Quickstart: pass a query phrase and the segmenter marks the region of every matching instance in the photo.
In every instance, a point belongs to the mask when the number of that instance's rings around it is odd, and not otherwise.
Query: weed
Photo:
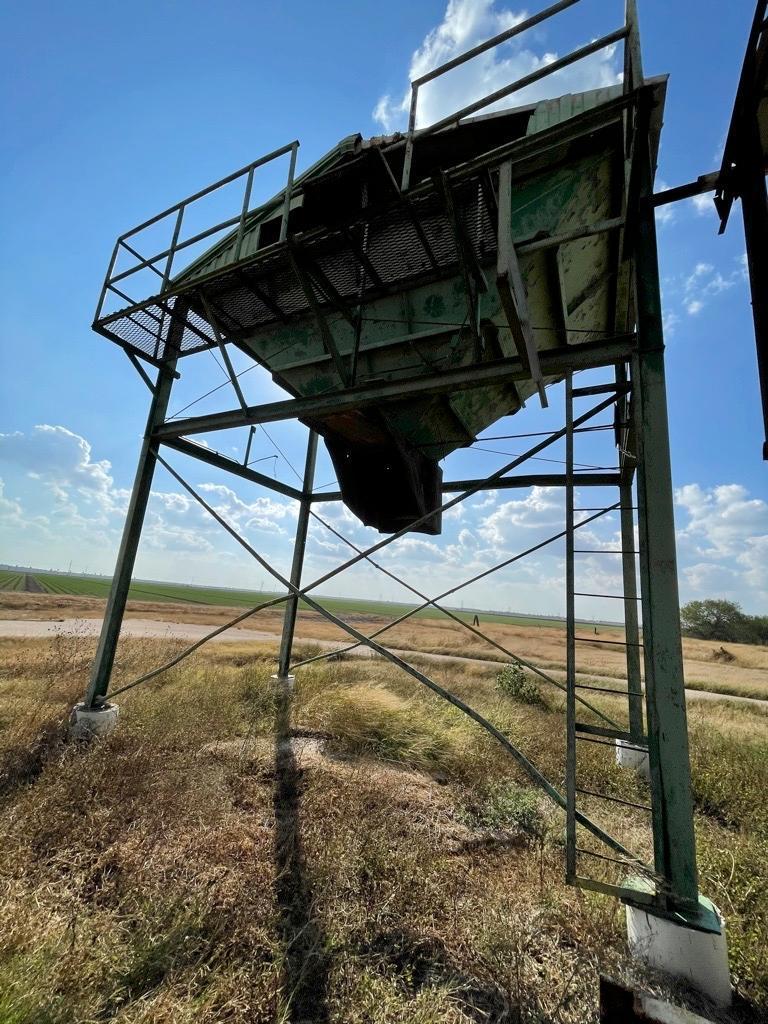
[[[519,663],[513,662],[505,666],[498,674],[496,678],[496,686],[503,695],[529,705],[535,706],[544,704],[540,689],[536,681],[530,677]]]
[[[494,783],[485,793],[481,803],[471,808],[466,815],[467,820],[486,829],[497,830],[513,830],[532,840],[538,840],[543,837],[545,829],[545,820],[540,807],[540,798],[536,790],[507,781]]]
[[[139,1024],[265,1024],[323,1020],[367,1024],[463,1024],[468,1021],[594,1023],[598,969],[623,977],[629,972],[617,903],[563,885],[562,821],[485,732],[390,665],[361,659],[309,666],[297,673],[290,723],[281,715],[268,652],[242,644],[210,646],[159,680],[121,696],[121,724],[110,740],[85,746],[62,742],[67,711],[82,692],[94,641],[76,639],[0,646],[0,756],[17,772],[0,805],[0,1023],[5,1024],[74,1024],[111,1019]],[[734,978],[741,994],[753,1000],[756,1015],[768,1009],[768,960],[763,939],[768,913],[763,794],[768,786],[768,717],[734,707],[699,705],[692,716],[692,746],[702,887],[726,912]],[[440,665],[440,681],[493,721],[553,780],[561,778],[564,750],[562,711],[499,693],[493,666]],[[635,802],[647,799],[640,782],[616,767],[610,749],[590,744],[580,762],[580,785]],[[120,678],[125,681],[165,659],[176,643],[171,639],[121,645]],[[602,802],[600,823],[646,856],[633,812]],[[315,737],[312,756],[303,757],[296,735]],[[322,992],[322,1007],[309,1005],[311,991]]]

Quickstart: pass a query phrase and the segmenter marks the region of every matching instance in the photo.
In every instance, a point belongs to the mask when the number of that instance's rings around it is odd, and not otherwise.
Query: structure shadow
[[[308,879],[300,835],[300,773],[292,746],[291,725],[292,688],[290,681],[279,681],[275,736],[275,781],[274,785],[276,894],[278,907],[278,927],[284,958],[283,990],[288,1007],[288,1020],[293,1024],[325,1024],[329,1019],[327,1000],[328,966],[325,938],[317,919],[313,915],[313,896]]]

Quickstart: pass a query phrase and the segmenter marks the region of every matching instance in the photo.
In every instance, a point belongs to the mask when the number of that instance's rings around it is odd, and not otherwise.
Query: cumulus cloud
[[[530,44],[529,33],[484,53],[423,87],[419,93],[417,127],[424,127],[558,59],[559,53],[545,51],[537,52],[527,47],[525,40]],[[442,22],[429,32],[410,59],[409,80],[413,80],[479,43],[523,21],[528,13],[499,7],[494,0],[449,0]],[[610,47],[512,95],[494,106],[482,109],[481,114],[501,107],[520,106],[544,98],[615,84],[621,79],[616,65],[615,47]],[[373,112],[373,118],[387,133],[406,127],[410,102],[410,87],[399,94],[381,96]]]
[[[520,530],[526,531],[536,528],[550,528],[563,525],[563,496],[560,488],[535,486],[524,498],[502,502],[489,514],[478,528],[477,533],[489,544],[504,551],[520,539]]]
[[[669,203],[656,208],[655,213],[655,218],[657,226],[666,226],[676,221],[675,207],[675,203]],[[659,192],[667,190],[670,187],[665,180],[658,178],[655,183],[655,191]]]
[[[34,427],[31,433],[0,434],[0,459],[21,469],[31,478],[42,481],[62,503],[74,492],[87,499],[96,501],[106,510],[110,510],[116,500],[110,462],[106,459],[93,461],[91,444],[86,439],[62,426],[43,424]]]
[[[751,496],[744,486],[734,483],[705,488],[697,484],[687,484],[675,492],[676,505],[687,521],[678,533],[681,556],[684,577],[694,591],[705,596],[718,596],[718,590],[752,604],[768,601],[768,502]]]
[[[110,460],[95,458],[91,442],[65,427],[42,424],[28,431],[0,435],[0,462],[7,468],[6,479],[0,486],[0,520],[7,549],[12,560],[48,566],[57,558],[62,565],[77,557],[99,571],[110,571],[122,532],[130,492],[115,485]],[[233,544],[202,507],[187,494],[155,488],[151,494],[142,536],[142,550],[167,553],[170,560],[177,554],[194,555],[213,564],[228,557]],[[289,534],[286,524],[296,513],[294,504],[262,496],[246,502],[233,489],[219,484],[205,483],[199,485],[225,520],[244,535],[263,534],[281,537]],[[183,578],[189,571],[186,565],[181,572],[173,561],[165,563],[177,578]]]

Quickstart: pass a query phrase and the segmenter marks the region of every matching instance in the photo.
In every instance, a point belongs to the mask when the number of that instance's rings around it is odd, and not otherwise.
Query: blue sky
[[[5,5],[2,17],[3,80],[2,249],[0,469],[0,561],[111,573],[147,407],[147,392],[123,354],[89,327],[112,243],[123,230],[275,147],[299,137],[304,168],[348,133],[371,135],[402,126],[401,104],[410,75],[465,49],[536,6],[481,0],[325,4],[220,2],[32,3]],[[726,236],[719,239],[709,199],[685,202],[660,215],[658,225],[667,338],[669,398],[682,597],[730,596],[755,612],[768,610],[768,511],[755,359],[738,207]],[[718,166],[753,5],[750,0],[723,4],[640,2],[645,74],[670,73],[658,182],[668,186],[686,181]],[[447,517],[443,538],[409,538],[387,549],[381,561],[441,590],[558,530],[562,497],[554,491],[504,492],[472,500],[462,513]],[[258,587],[267,577],[188,501],[171,478],[159,469],[137,568],[138,576]],[[545,54],[561,54],[621,24],[621,3],[587,0],[425,98],[424,117],[439,116],[485,83],[501,82],[530,69]],[[265,555],[286,570],[296,517],[289,502],[177,457],[176,464]],[[454,602],[557,614],[563,610],[562,551],[557,546],[455,597]],[[265,470],[292,483],[303,458],[303,428],[288,424],[269,431],[288,458],[267,459],[276,451],[261,432],[253,452]],[[224,380],[208,355],[189,361],[171,411]],[[325,591],[402,598],[404,592],[369,569],[346,574]],[[506,435],[560,425],[563,405],[556,389],[549,414],[530,408],[488,431]],[[615,80],[619,54],[607,54],[559,81],[557,93]],[[311,534],[306,579],[342,558],[343,547],[316,523]],[[595,556],[581,564],[583,589],[616,585],[616,559]],[[446,475],[489,472],[503,463],[501,454],[452,456]],[[375,537],[340,506],[324,506],[323,513],[357,543]],[[275,385],[252,372],[242,380],[250,402],[277,396]],[[577,453],[587,463],[610,464],[611,454],[596,438]],[[617,522],[610,517],[592,530],[590,546],[614,544]],[[225,387],[193,411],[232,407],[234,395]],[[615,618],[615,608],[584,600],[580,614]],[[243,436],[217,437],[224,451],[242,451]],[[522,452],[523,440],[491,444],[497,451]],[[325,456],[318,471],[320,485],[334,478]],[[562,460],[562,448],[543,455]]]

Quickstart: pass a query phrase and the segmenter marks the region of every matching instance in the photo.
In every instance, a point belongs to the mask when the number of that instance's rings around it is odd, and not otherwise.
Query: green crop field
[[[0,590],[9,591],[16,591],[24,589],[24,574],[17,572],[6,570],[0,570]]]
[[[134,580],[129,591],[129,599],[135,601],[170,602],[199,606],[252,607],[279,595],[275,592],[197,586],[165,582]],[[63,596],[80,596],[107,599],[111,584],[111,578],[36,571],[28,573],[2,569],[0,573],[0,591],[19,591],[30,590]],[[368,600],[357,598],[322,597],[323,604],[331,611],[341,616],[360,615],[395,618],[410,610],[412,604]],[[478,615],[482,624],[493,623],[526,626],[565,627],[564,619],[515,613],[479,611]],[[465,621],[472,623],[475,611],[451,609]],[[418,616],[428,618],[439,617],[441,613],[432,607],[419,611]],[[585,620],[579,624],[584,627],[592,627],[592,620]],[[611,627],[610,623],[600,622],[601,627]]]

